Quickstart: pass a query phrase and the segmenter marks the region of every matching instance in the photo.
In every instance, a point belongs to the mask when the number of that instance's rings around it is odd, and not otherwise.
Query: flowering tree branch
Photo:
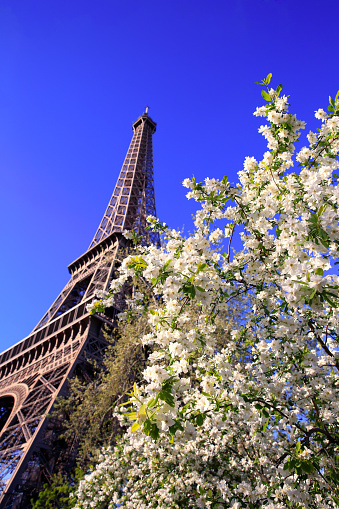
[[[155,507],[166,508],[333,509],[339,507],[338,475],[339,441],[339,381],[337,372],[339,368],[339,278],[334,269],[339,260],[339,196],[337,171],[339,167],[339,93],[330,102],[328,113],[321,109],[315,115],[323,123],[317,133],[308,132],[308,144],[295,153],[295,145],[305,124],[289,112],[288,97],[281,94],[282,86],[271,88],[269,75],[260,84],[265,102],[254,114],[267,122],[258,129],[268,142],[261,162],[247,156],[237,184],[209,178],[200,183],[193,178],[182,182],[188,190],[187,198],[196,200],[199,208],[195,216],[195,232],[188,237],[153,218],[149,218],[150,227],[162,234],[165,242],[161,249],[151,246],[124,260],[109,293],[91,306],[94,312],[112,300],[130,277],[141,277],[151,285],[156,300],[161,296],[163,308],[146,306],[141,295],[130,307],[147,315],[151,331],[141,339],[145,345],[152,344],[155,349],[143,374],[145,382],[134,387],[127,408],[118,415],[129,429],[114,451],[105,453],[100,464],[79,488],[77,509],[89,508],[96,492],[114,508],[119,504],[127,508]],[[225,308],[235,299],[248,299],[243,305],[244,315],[236,327],[221,321]],[[221,349],[216,345],[219,328],[231,335],[229,341]],[[230,257],[231,244],[237,231],[242,247]],[[227,221],[224,231],[217,227],[218,220]],[[224,253],[224,240],[229,239]]]

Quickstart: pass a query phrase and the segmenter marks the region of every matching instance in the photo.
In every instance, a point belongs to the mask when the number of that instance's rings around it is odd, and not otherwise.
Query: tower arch
[[[2,432],[7,426],[13,417],[20,408],[24,402],[29,392],[27,384],[20,383],[8,387],[8,388],[0,390],[0,437]]]

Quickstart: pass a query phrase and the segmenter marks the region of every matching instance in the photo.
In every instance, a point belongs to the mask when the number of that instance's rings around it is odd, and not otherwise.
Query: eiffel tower
[[[156,123],[149,118],[147,106],[146,112],[133,123],[133,136],[112,196],[98,229],[87,251],[68,266],[71,277],[65,287],[30,335],[0,355],[0,509],[16,509],[27,508],[33,491],[39,490],[55,471],[57,461],[63,463],[62,451],[56,451],[54,446],[58,423],[46,417],[51,411],[56,398],[66,392],[67,381],[78,368],[86,370],[89,357],[99,362],[107,345],[103,333],[104,324],[114,327],[118,307],[109,308],[105,313],[90,315],[86,308],[97,290],[106,290],[128,242],[122,234],[124,230],[135,230],[145,244],[150,243],[160,245],[159,234],[146,231],[146,216],[151,215],[156,216],[154,189],[152,136],[156,129]]]

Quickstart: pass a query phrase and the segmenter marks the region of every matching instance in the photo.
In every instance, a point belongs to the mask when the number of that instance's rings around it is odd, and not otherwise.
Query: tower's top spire
[[[135,230],[145,243],[152,243],[160,245],[159,235],[146,230],[148,216],[156,216],[156,212],[154,192],[153,159],[152,136],[156,129],[156,124],[148,115],[149,106],[146,106],[146,112],[133,123],[134,134],[118,179],[112,196],[100,225],[89,248],[89,250],[114,232],[121,232],[125,230]]]

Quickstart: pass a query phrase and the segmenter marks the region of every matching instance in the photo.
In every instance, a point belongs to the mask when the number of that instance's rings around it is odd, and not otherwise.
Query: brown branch
[[[330,142],[328,142],[328,144],[323,147],[314,159],[308,168],[310,170],[315,163],[316,161],[324,150],[330,145]],[[339,135],[337,136],[331,140],[332,143],[339,138]],[[317,146],[318,144],[319,146],[320,141],[319,139]],[[315,148],[317,148],[316,146]]]
[[[229,242],[228,246],[227,257],[227,263],[229,263],[230,257],[231,242],[232,240],[235,228],[235,224],[233,224],[232,228]]]
[[[311,321],[309,321],[308,324],[311,330],[314,334],[318,342],[326,353],[333,358],[334,358],[334,356],[332,352],[330,351],[328,347],[316,332],[316,331]],[[335,359],[335,366],[339,371],[339,361]]]

